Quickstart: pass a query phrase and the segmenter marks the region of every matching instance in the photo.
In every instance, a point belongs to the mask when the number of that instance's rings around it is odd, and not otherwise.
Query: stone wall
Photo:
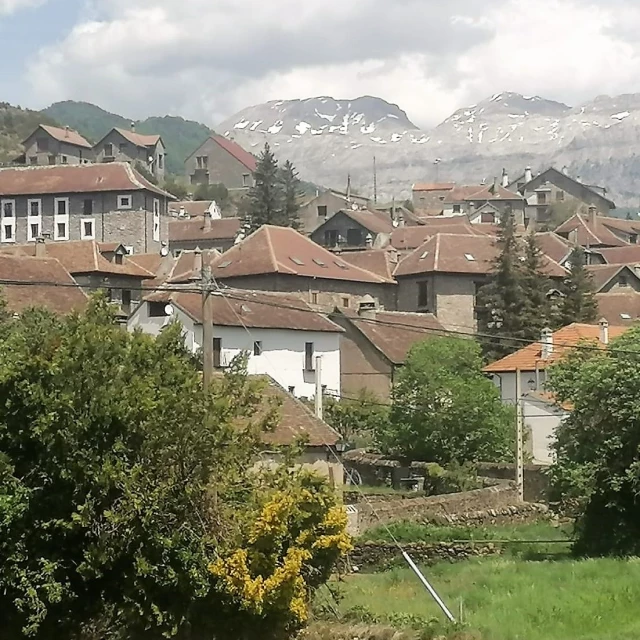
[[[547,474],[548,466],[529,464],[524,466],[524,500],[528,502],[546,502],[549,489],[549,478]],[[511,481],[515,479],[515,464],[511,463],[477,463],[477,468],[478,474],[484,477]]]

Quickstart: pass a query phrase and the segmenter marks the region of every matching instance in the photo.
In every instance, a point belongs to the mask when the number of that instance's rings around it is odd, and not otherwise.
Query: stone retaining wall
[[[547,502],[548,498],[549,482],[549,478],[547,473],[549,466],[528,464],[524,466],[524,500],[531,502]],[[484,477],[512,481],[515,477],[515,463],[477,463],[476,467],[479,475]]]

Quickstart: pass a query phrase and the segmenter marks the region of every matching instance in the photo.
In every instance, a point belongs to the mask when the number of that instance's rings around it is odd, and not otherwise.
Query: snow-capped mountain
[[[554,164],[587,181],[605,185],[620,204],[637,203],[640,196],[640,157],[636,159],[636,149],[640,139],[640,94],[601,97],[574,108],[561,103],[539,97],[505,92],[459,110],[433,129],[420,131],[401,108],[375,97],[340,100],[324,97],[303,100],[275,101],[245,109],[217,127],[217,131],[231,137],[256,154],[267,140],[280,157],[292,159],[303,178],[329,186],[344,186],[348,172],[355,186],[363,193],[372,193],[374,155],[376,159],[379,195],[408,195],[413,182],[441,179],[472,182],[491,178],[506,169],[514,176],[530,165],[536,170]]]

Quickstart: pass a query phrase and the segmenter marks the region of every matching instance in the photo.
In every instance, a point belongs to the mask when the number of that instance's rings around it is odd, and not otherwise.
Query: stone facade
[[[540,465],[528,464],[524,466],[524,497],[525,501],[534,503],[545,502],[548,500],[549,483],[548,466]],[[511,480],[515,478],[515,464],[511,463],[478,463],[477,466],[478,473],[484,477],[502,480]]]
[[[339,211],[328,219],[310,235],[311,239],[319,245],[332,250],[337,247],[348,248],[381,248],[389,243],[390,233],[381,233],[371,230],[351,217],[347,212]]]
[[[25,163],[31,165],[74,164],[80,164],[92,161],[94,156],[92,149],[76,145],[69,142],[61,141],[48,134],[44,129],[38,128],[24,143]]]
[[[154,145],[148,146],[138,145],[127,139],[121,132],[114,128],[94,147],[95,162],[131,162],[134,166],[138,163],[159,179],[163,179],[165,174],[166,151],[161,139]],[[135,135],[134,131],[130,132]]]
[[[301,224],[301,231],[310,234],[321,225],[334,216],[337,212],[350,206],[350,201],[354,202],[360,206],[367,206],[369,201],[365,198],[358,196],[351,196],[348,200],[346,195],[334,192],[329,190],[319,194],[314,198],[303,205],[300,209],[298,213]]]

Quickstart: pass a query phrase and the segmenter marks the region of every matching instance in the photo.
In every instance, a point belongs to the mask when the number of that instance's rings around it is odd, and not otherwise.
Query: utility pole
[[[524,501],[524,481],[523,458],[523,418],[522,405],[521,372],[518,368],[515,373],[516,377],[515,391],[516,395],[516,435],[517,439],[516,446],[516,484],[518,492],[519,501]]]
[[[213,340],[213,298],[211,290],[212,276],[210,266],[203,265],[201,269],[201,284],[203,327],[203,386],[206,391],[209,387],[213,377],[214,365]]]
[[[318,419],[323,420],[323,400],[322,377],[322,356],[316,356],[315,361],[315,414]]]
[[[373,177],[374,199],[374,204],[377,204],[377,174],[376,157],[374,154],[373,159]]]

